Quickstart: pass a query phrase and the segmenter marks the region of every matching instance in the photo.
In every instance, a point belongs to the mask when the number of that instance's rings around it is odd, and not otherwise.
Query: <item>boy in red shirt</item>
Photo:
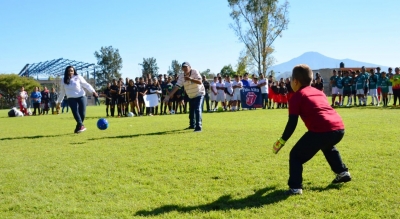
[[[293,133],[297,125],[299,115],[304,122],[308,130],[293,147],[290,153],[289,168],[289,178],[288,182],[289,188],[287,194],[291,195],[298,194],[302,194],[302,178],[303,164],[309,160],[321,149],[326,159],[336,176],[332,183],[338,183],[351,181],[351,177],[347,167],[342,161],[340,154],[335,145],[339,143],[344,135],[344,125],[341,118],[334,109],[330,106],[324,93],[310,86],[313,76],[312,70],[306,65],[301,64],[294,67],[292,74],[291,86],[295,92],[289,103],[289,119],[282,137],[273,145],[273,151],[276,155]]]

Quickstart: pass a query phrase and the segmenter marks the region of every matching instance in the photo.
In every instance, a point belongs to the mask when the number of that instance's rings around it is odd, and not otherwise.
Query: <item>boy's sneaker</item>
[[[195,129],[195,127],[191,126],[188,127],[183,130],[186,130]]]
[[[289,190],[284,193],[287,195],[302,195],[302,189],[294,189],[290,188]]]
[[[344,182],[343,183],[351,181],[351,177],[349,172],[347,171],[343,172],[339,174],[336,174],[336,178],[331,182],[333,183],[340,183]]]
[[[76,133],[80,133],[86,131],[86,129],[83,125],[80,127],[81,128],[77,130]]]

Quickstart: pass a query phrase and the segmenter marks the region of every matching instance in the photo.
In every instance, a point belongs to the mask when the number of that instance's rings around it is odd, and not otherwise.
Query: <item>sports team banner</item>
[[[258,87],[256,87],[244,86],[242,90],[241,91],[241,102],[242,108],[262,108],[263,104],[262,103],[262,98],[261,89]]]
[[[157,106],[159,102],[158,101],[158,94],[147,94],[149,95],[145,95],[144,98],[145,106],[148,107],[153,107]]]

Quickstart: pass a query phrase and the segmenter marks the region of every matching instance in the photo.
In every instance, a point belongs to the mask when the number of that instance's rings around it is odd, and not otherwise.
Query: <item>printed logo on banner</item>
[[[262,102],[262,98],[261,91],[259,87],[247,87],[245,85],[241,91],[241,98],[242,108],[260,108],[263,106]]]
[[[257,98],[257,95],[253,92],[247,92],[246,99],[246,104],[250,106],[252,106],[255,102]]]

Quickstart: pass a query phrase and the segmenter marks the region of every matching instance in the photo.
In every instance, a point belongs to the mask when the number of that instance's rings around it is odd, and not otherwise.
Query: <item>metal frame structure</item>
[[[42,62],[30,64],[26,64],[20,72],[18,76],[23,76],[28,77],[35,76],[38,78],[44,76],[52,76],[56,77],[59,76],[63,76],[65,68],[68,66],[74,66],[77,72],[82,74],[86,71],[88,79],[89,77],[89,71],[93,71],[94,79],[95,77],[96,69],[98,66],[94,64],[60,58],[58,59],[50,60]]]

